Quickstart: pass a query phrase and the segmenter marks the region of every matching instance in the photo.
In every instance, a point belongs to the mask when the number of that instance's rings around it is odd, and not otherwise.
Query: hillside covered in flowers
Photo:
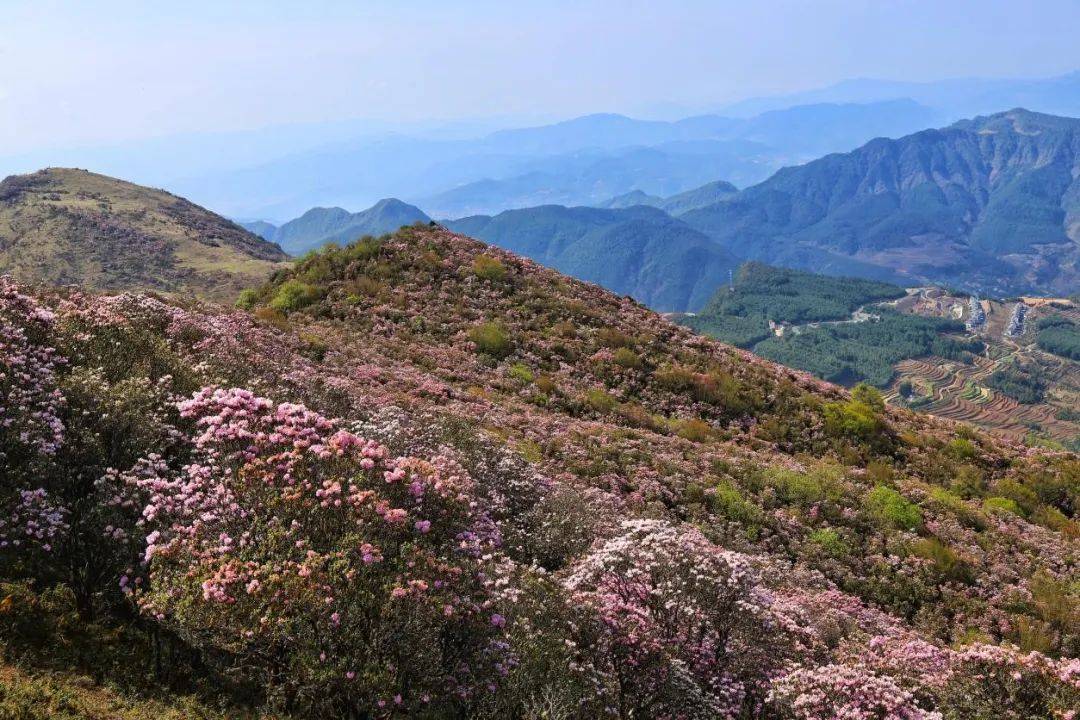
[[[0,688],[0,708],[32,717],[86,717],[59,687],[74,673],[123,708],[108,717],[455,718],[788,718],[793,719],[1072,718],[1080,702],[1080,582],[1076,576],[1080,458],[1026,447],[885,405],[875,390],[860,386],[851,393],[694,334],[633,302],[432,225],[310,254],[228,309],[143,295],[95,295],[0,283]]]

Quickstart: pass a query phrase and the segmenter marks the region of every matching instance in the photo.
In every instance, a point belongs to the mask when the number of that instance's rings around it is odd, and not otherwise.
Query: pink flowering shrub
[[[63,397],[57,386],[56,373],[62,361],[55,349],[43,341],[55,318],[54,313],[38,304],[34,299],[22,293],[5,277],[0,277],[0,461],[12,466],[28,455],[54,455],[63,443],[64,429],[61,417]]]
[[[771,687],[770,701],[781,710],[781,716],[801,720],[831,720],[837,718],[848,720],[941,720],[940,713],[919,708],[912,694],[899,686],[890,678],[877,675],[862,668],[832,664],[812,668],[798,668],[780,677]]]
[[[19,492],[19,500],[7,517],[0,518],[0,550],[17,549],[21,546],[36,546],[45,552],[52,551],[52,543],[69,529],[66,519],[67,510],[62,506],[52,504],[44,487],[33,490],[23,490]]]
[[[392,457],[384,446],[358,437],[301,405],[273,402],[244,390],[207,388],[180,404],[182,415],[196,425],[192,461],[175,470],[148,464],[125,476],[148,499],[142,512],[150,588],[137,594],[141,610],[213,654],[227,668],[278,693],[285,707],[373,713],[384,707],[423,713],[465,704],[497,687],[514,662],[505,641],[506,621],[491,592],[494,567],[488,558],[499,547],[499,533],[473,501],[472,478],[445,458]]]
[[[128,320],[114,311],[115,298],[88,306],[64,305],[52,310],[0,279],[0,320],[6,339],[17,338],[19,350],[12,355],[13,343],[1,342],[0,376],[16,379],[4,397],[21,399],[9,406],[11,422],[0,428],[0,452],[5,460],[0,482],[0,569],[11,578],[31,578],[44,585],[61,581],[70,588],[82,617],[92,618],[102,610],[126,605],[118,580],[126,573],[130,576],[138,557],[138,538],[134,530],[138,507],[128,488],[109,480],[151,452],[167,456],[181,450],[174,391],[178,361],[146,327]],[[5,381],[0,377],[0,395],[4,395]]]
[[[1056,661],[1037,652],[1023,653],[1012,647],[975,644],[961,649],[955,655],[946,685],[941,692],[941,702],[946,718],[1018,720],[1029,718],[1059,718],[1070,720],[1080,712],[1080,661],[1073,659]]]
[[[762,699],[770,668],[782,658],[774,654],[783,634],[774,623],[765,596],[755,590],[755,574],[747,557],[715,547],[697,531],[654,520],[636,520],[623,522],[619,535],[601,544],[581,562],[563,582],[574,600],[594,610],[597,618],[589,648],[608,683],[602,690],[620,717],[737,716],[741,711],[754,709]]]

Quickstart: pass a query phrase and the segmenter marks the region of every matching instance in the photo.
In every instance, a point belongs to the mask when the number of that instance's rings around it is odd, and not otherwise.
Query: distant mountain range
[[[629,192],[610,198],[597,204],[596,207],[604,209],[615,209],[626,208],[641,205],[657,207],[664,201],[663,197],[648,194],[640,190],[634,190]]]
[[[895,137],[1012,107],[1080,117],[1080,72],[1049,79],[966,79],[921,83],[860,79],[797,94],[752,99],[673,121],[641,120],[606,112],[539,126],[492,130],[509,122],[505,118],[469,123],[393,123],[353,120],[237,132],[157,138],[118,146],[44,151],[0,158],[0,173],[25,172],[43,166],[77,166],[167,189],[231,217],[280,223],[313,207],[364,208],[384,197],[399,197],[437,217],[459,217],[543,204],[593,205],[634,190],[665,197],[721,177],[743,188],[763,181],[781,167],[799,164],[832,152],[848,152],[876,137]]]
[[[105,291],[149,290],[232,303],[241,289],[265,280],[289,258],[280,248],[229,221],[172,194],[80,170],[53,168],[26,175],[8,177],[0,183],[0,274],[9,274],[22,281],[75,286],[88,290]]]
[[[763,165],[748,158],[772,152],[765,146],[740,140],[698,140],[673,142],[653,147],[637,147],[613,152],[585,151],[533,162],[534,170],[504,179],[485,179],[417,200],[417,204],[435,217],[460,217],[476,214],[493,214],[504,210],[548,204],[596,206],[614,196],[636,190],[659,196],[666,196],[699,186],[718,177],[733,177],[742,182],[755,181],[763,176]]]
[[[1067,295],[1080,289],[1080,121],[1017,109],[891,139],[877,138],[850,152],[830,154],[801,166],[786,168],[743,191],[720,179],[674,193],[639,186],[608,194],[592,168],[605,165],[598,150],[577,153],[582,188],[596,208],[570,205],[574,192],[556,196],[565,201],[442,221],[450,227],[667,311],[697,311],[740,261],[754,260],[831,275],[849,275],[907,285],[937,283],[998,297],[1025,293]],[[6,179],[0,201],[0,269],[25,277],[105,289],[135,287],[226,298],[243,285],[237,277],[263,277],[289,254],[299,255],[329,242],[340,244],[446,215],[389,197],[356,214],[339,207],[317,207],[280,226],[262,219],[238,226],[176,196],[82,171],[53,170]],[[640,123],[616,116],[600,116],[590,121],[492,135],[492,149],[515,143],[537,151],[564,150],[591,137],[597,123],[612,128],[610,143],[661,138],[691,146],[753,141],[689,140],[696,133],[730,131],[731,125],[714,117],[669,123]],[[669,161],[672,156],[646,147],[620,155]],[[536,190],[523,181],[518,193],[501,196],[514,203]],[[459,205],[484,204],[482,193],[468,200],[459,188]]]
[[[393,198],[388,198],[361,212],[351,213],[341,208],[313,208],[301,216],[278,227],[264,221],[240,223],[250,231],[269,241],[277,243],[287,252],[294,256],[299,255],[328,243],[345,244],[366,235],[379,236],[415,222],[428,222],[432,219],[418,208]]]
[[[670,311],[683,311],[700,307],[739,264],[738,259],[702,234],[657,208],[638,206],[621,209],[606,209],[582,207],[542,206],[533,208],[506,211],[495,216],[474,216],[444,223],[451,229],[525,256],[578,278],[599,284],[618,293],[628,295],[655,309]]]
[[[763,182],[741,191],[725,180],[666,196],[639,188],[595,201],[592,207],[569,206],[566,193],[554,195],[565,201],[444,221],[448,227],[537,260],[559,270],[634,297],[655,308],[674,311],[696,311],[739,261],[751,260],[832,275],[848,275],[905,285],[938,283],[999,297],[1023,293],[1071,294],[1080,288],[1080,143],[1080,120],[1015,110],[893,139],[878,138],[851,152],[830,154],[801,166],[785,168]],[[439,215],[396,200],[384,200],[365,212],[351,214],[339,208],[316,208],[278,228],[254,223],[247,226],[295,255],[328,242],[342,243],[364,234],[376,235]],[[523,198],[528,187],[553,189],[541,174],[518,187]],[[675,124],[647,124],[640,132],[674,132]],[[465,205],[466,188],[478,199],[485,191],[470,185],[454,193]],[[631,133],[635,124],[609,119],[621,133]],[[554,147],[566,147],[572,134],[565,128]],[[545,134],[527,134],[529,147],[538,147]]]
[[[552,124],[463,137],[468,132],[408,135],[361,125],[329,128],[326,143],[318,146],[298,132],[261,133],[251,138],[236,133],[178,140],[173,161],[168,143],[134,144],[129,148],[60,151],[0,160],[0,166],[21,169],[60,164],[87,167],[162,186],[231,217],[282,222],[313,207],[365,208],[381,197],[396,196],[440,217],[455,217],[554,202],[569,205],[593,204],[635,189],[662,196],[679,193],[720,177],[743,187],[760,181],[782,166],[804,162],[827,152],[849,150],[876,136],[901,134],[938,123],[936,111],[905,99],[865,104],[822,104],[787,108],[748,119],[705,115],[669,122],[641,120],[613,114],[596,114]],[[202,166],[191,158],[208,157]]]
[[[827,156],[802,166],[787,168],[730,198],[680,214],[680,219],[712,238],[734,255],[784,266],[912,284],[934,282],[1000,295],[1024,292],[1068,293],[1080,288],[1080,120],[1015,110],[893,139],[877,139],[852,152]]]
[[[906,98],[937,111],[945,122],[997,112],[1004,108],[1021,107],[1048,114],[1080,116],[1080,70],[1050,78],[961,78],[927,82],[913,82],[876,79],[850,79],[823,88],[783,95],[749,99],[723,107],[719,112],[732,117],[749,117],[775,110],[800,105],[823,103],[829,104],[844,103],[866,104]]]

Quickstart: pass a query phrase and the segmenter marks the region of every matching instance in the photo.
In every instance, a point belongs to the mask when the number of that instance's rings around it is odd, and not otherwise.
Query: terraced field
[[[1060,442],[1075,443],[1080,439],[1080,423],[1075,418],[1080,406],[1080,364],[1039,350],[1035,345],[1035,327],[1038,319],[1052,312],[1080,322],[1080,308],[1059,303],[1026,302],[1029,308],[1024,333],[1017,337],[1006,337],[1004,330],[1016,304],[984,300],[982,305],[986,312],[986,323],[975,332],[986,345],[986,352],[967,363],[936,357],[903,360],[895,365],[897,375],[886,396],[891,402],[910,405],[930,414],[974,424],[1018,440],[1039,437]],[[994,371],[1014,365],[1026,368],[1047,385],[1044,401],[1034,404],[1023,404],[984,383]],[[937,293],[924,294],[920,291],[900,301],[903,311],[933,316],[957,318],[959,312],[966,321],[970,308],[965,299]],[[911,396],[901,397],[901,388],[911,386]]]

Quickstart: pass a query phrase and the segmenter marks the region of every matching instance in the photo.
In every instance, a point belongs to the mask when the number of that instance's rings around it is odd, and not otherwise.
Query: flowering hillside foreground
[[[0,283],[0,635],[6,670],[0,674],[0,717],[84,717],[71,700],[63,716],[42,700],[70,672],[125,699],[125,717],[164,717],[163,702],[189,717],[516,718],[1072,718],[1080,702],[1077,552],[1080,460],[1074,455],[1028,448],[886,406],[871,388],[848,392],[692,334],[632,302],[438,228],[417,227],[309,256],[240,299],[241,310],[179,303],[154,296],[96,296]]]

